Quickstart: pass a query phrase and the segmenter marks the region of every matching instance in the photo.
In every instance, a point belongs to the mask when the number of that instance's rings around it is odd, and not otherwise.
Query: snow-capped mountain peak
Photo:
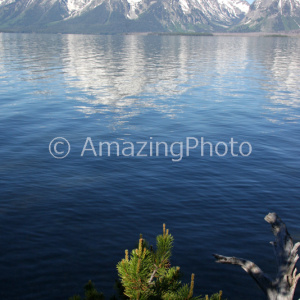
[[[249,11],[245,18],[241,21],[240,26],[243,30],[254,31],[264,31],[268,32],[277,31],[300,30],[300,0],[256,0],[251,6]]]
[[[92,31],[97,33],[98,29],[102,32],[104,30],[116,32],[133,31],[202,31],[209,32],[216,29],[223,30],[236,23],[244,17],[249,8],[249,4],[244,0],[135,0],[0,0],[0,29],[2,24],[17,24],[22,27],[22,20],[26,18],[26,25],[29,30],[41,30],[43,26],[47,27],[47,31],[86,32]],[[115,24],[119,23],[120,28],[116,28]],[[32,12],[36,16],[32,19]],[[85,23],[80,27],[81,22]],[[8,10],[11,14],[6,14]]]

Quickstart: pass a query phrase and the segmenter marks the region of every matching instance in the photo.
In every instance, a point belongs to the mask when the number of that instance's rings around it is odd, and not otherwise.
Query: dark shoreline
[[[251,36],[256,37],[300,37],[300,32],[298,31],[293,31],[289,32],[257,32],[231,33],[213,33],[213,36],[243,36],[247,37]]]

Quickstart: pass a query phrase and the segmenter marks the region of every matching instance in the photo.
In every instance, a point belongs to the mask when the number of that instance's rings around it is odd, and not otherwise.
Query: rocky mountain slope
[[[239,31],[252,31],[275,32],[279,31],[300,30],[300,0],[256,0],[250,7],[250,9],[248,13],[238,26],[234,27],[234,30]]]
[[[300,0],[257,0],[250,6],[246,0],[0,0],[0,30],[5,31],[38,32],[67,33],[84,33],[107,34],[137,32],[221,32],[227,31],[240,32],[270,32],[296,30],[300,30]]]
[[[0,1],[0,30],[15,31],[53,32],[90,33],[150,32],[202,32],[225,31],[231,26],[236,24],[245,16],[249,9],[249,4],[244,0],[4,0]]]

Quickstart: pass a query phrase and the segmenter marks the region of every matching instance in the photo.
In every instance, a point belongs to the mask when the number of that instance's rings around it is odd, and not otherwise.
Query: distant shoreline
[[[171,33],[165,32],[161,33],[151,32],[134,32],[130,33],[125,33],[121,35],[132,35],[149,36],[153,35],[158,36],[205,36],[209,37],[218,36],[249,37],[300,37],[300,32],[260,32],[228,33],[221,32],[207,33],[175,33],[169,32]]]
[[[188,33],[182,32],[136,32],[114,33],[98,33],[100,34],[94,33],[65,33],[67,32],[62,33],[56,32],[58,33],[46,32],[33,32],[27,31],[20,32],[16,31],[0,30],[0,33],[14,33],[37,34],[60,34],[89,35],[130,35],[149,36],[153,35],[158,36],[202,36],[206,37],[221,36],[244,37],[300,37],[300,31],[280,32],[211,32],[213,33],[205,32],[186,32]]]
[[[259,37],[300,37],[300,33],[299,31],[297,32],[250,32],[232,33],[213,33],[213,36],[243,36],[250,37],[248,36]]]
[[[165,32],[160,33],[158,32],[142,32],[124,33],[124,35],[147,35],[172,36],[231,36],[258,37],[300,37],[300,31],[291,31],[289,32],[221,32],[205,33],[195,32],[190,33]]]

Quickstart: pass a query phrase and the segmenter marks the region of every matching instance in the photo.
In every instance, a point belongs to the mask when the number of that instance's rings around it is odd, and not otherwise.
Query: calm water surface
[[[83,285],[90,279],[108,296],[112,295],[114,281],[117,277],[115,265],[124,255],[124,250],[134,248],[141,232],[150,243],[155,243],[155,236],[160,233],[164,221],[175,238],[173,265],[180,265],[185,275],[184,281],[188,281],[192,272],[196,273],[196,293],[204,295],[222,289],[229,299],[264,299],[251,278],[238,267],[214,264],[213,253],[250,258],[273,276],[276,270],[272,247],[269,243],[273,238],[269,226],[263,219],[268,212],[275,211],[283,218],[295,240],[300,241],[300,160],[300,88],[300,40],[296,38],[230,37],[105,36],[0,34],[0,228],[0,298],[5,300],[36,299],[66,299],[73,294],[82,292]],[[117,157],[113,152],[111,157],[94,157],[91,150],[80,156],[87,137],[91,137],[96,147],[100,141],[136,142],[153,140],[166,142],[185,141],[186,137],[204,138],[214,144],[221,140],[228,143],[231,137],[240,143],[247,140],[254,149],[249,157],[216,156],[201,155],[199,149],[191,151],[191,155],[173,163],[171,157]],[[49,152],[48,145],[54,137],[65,137],[71,143],[71,153],[64,159],[54,159]]]

